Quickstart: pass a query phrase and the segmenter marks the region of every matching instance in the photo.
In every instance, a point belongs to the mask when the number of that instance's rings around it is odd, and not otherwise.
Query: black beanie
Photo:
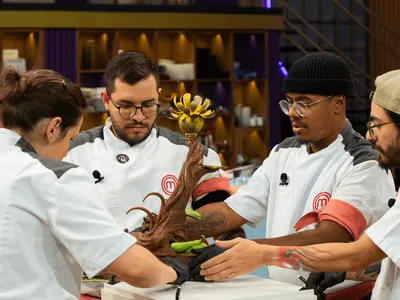
[[[308,54],[296,61],[289,70],[288,77],[283,80],[283,93],[290,93],[315,94],[322,95],[343,95],[347,97],[354,95],[354,82],[351,76],[350,68],[344,59],[332,53],[326,52],[322,52],[318,53]]]

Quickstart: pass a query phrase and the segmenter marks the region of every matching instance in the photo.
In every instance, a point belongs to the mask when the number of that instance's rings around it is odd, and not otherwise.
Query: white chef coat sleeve
[[[269,164],[271,156],[264,160],[263,164],[258,168],[252,176],[247,184],[242,187],[234,194],[224,201],[229,207],[239,215],[249,221],[248,225],[254,227],[267,215],[268,198],[270,187],[270,182],[268,174]],[[270,152],[273,153],[274,150]]]
[[[387,213],[378,221],[370,227],[365,232],[372,241],[400,268],[400,202],[400,197],[398,197],[393,207],[391,207]]]
[[[99,203],[95,201],[99,196],[94,184],[85,170],[81,168],[72,168],[63,174],[56,182],[51,196],[48,201],[48,217],[51,228],[54,234],[72,254],[84,270],[88,277],[92,277],[105,268],[136,242],[134,237],[124,232],[115,222],[107,210]]]
[[[229,185],[228,178],[222,177],[218,171],[203,175],[192,193],[192,197],[193,201],[197,201],[203,197],[207,194],[216,191],[225,191],[230,195],[232,192]],[[208,149],[208,153],[203,162],[204,165],[217,166],[221,166],[221,162],[219,157],[217,153],[211,149]]]
[[[340,179],[338,187],[334,191],[330,200],[319,215],[319,221],[330,220],[337,223],[346,229],[352,236],[353,240],[357,240],[364,230],[378,220],[388,209],[387,203],[389,199],[395,197],[395,191],[393,184],[388,176],[386,171],[379,166],[377,161],[371,160],[355,165]]]

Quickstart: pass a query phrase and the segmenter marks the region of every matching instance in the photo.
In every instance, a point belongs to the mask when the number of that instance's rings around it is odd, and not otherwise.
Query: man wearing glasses
[[[336,267],[338,263],[347,263],[347,270],[353,270],[370,265],[362,271],[354,272],[336,272],[328,273],[316,272],[311,274],[308,280],[308,285],[321,291],[340,283],[346,278],[354,278],[360,281],[370,280],[375,281],[378,274],[382,273],[377,280],[372,299],[400,299],[400,288],[399,229],[398,223],[400,219],[399,211],[400,207],[393,198],[387,203],[392,209],[384,217],[371,227],[361,239],[350,247],[339,244],[330,247],[336,258],[334,264],[329,265],[329,261],[323,261],[325,270],[330,269],[340,271],[345,269]],[[372,92],[370,96],[371,104],[371,112],[367,128],[366,137],[371,143],[378,154],[378,160],[381,166],[387,168],[398,168],[400,164],[400,135],[399,131],[400,121],[400,100],[399,96],[400,76],[400,70],[394,70],[376,78],[376,92]],[[343,256],[350,258],[356,255],[357,261],[346,260]],[[390,257],[382,262],[374,263],[387,256]]]
[[[199,209],[203,216],[201,221],[187,220],[184,232],[188,235],[197,236],[201,234],[212,236],[247,223],[255,225],[266,216],[266,239],[257,240],[256,249],[262,244],[285,246],[297,246],[331,242],[347,242],[357,240],[366,228],[378,220],[388,209],[387,201],[395,196],[393,180],[389,181],[388,172],[379,166],[376,154],[369,143],[360,135],[354,131],[345,114],[347,98],[353,94],[354,85],[348,65],[343,59],[331,53],[318,53],[307,55],[295,62],[283,84],[286,99],[279,103],[283,112],[289,116],[295,136],[285,140],[274,148],[263,164],[254,174],[248,184],[222,203],[209,204]],[[264,257],[260,260],[260,252],[251,252],[240,239],[229,243],[231,248],[203,265],[203,269],[200,273],[200,267],[203,262],[222,252],[221,248],[213,247],[205,248],[198,258],[192,275],[205,276],[205,280],[225,280],[253,270],[272,257]],[[347,281],[331,291],[330,299],[359,299],[369,294],[372,289],[372,284]],[[268,266],[269,279],[300,285],[299,274],[307,279],[309,273]],[[218,212],[219,223],[212,218]]]
[[[144,213],[140,211],[133,211],[126,216],[126,211],[135,206],[141,206],[147,208],[150,212],[158,214],[160,207],[160,199],[154,196],[146,201],[142,201],[148,193],[155,192],[166,199],[171,195],[177,183],[180,171],[188,152],[188,147],[182,135],[156,125],[155,122],[159,107],[159,101],[160,93],[158,67],[141,52],[133,51],[120,53],[109,62],[106,71],[106,90],[100,94],[110,116],[104,126],[100,126],[81,133],[71,144],[71,149],[65,159],[83,167],[94,175],[93,179],[102,193],[107,208],[122,228],[131,232],[142,225]],[[215,172],[202,177],[192,195],[192,208],[196,209],[202,205],[212,202],[222,201],[230,195],[230,188],[227,180]],[[204,147],[204,164],[221,165],[218,155],[212,150]]]
[[[367,127],[368,130],[366,138],[370,141],[373,147],[378,153],[378,161],[382,167],[389,168],[396,168],[400,166],[400,148],[398,144],[398,141],[391,136],[400,125],[400,116],[395,109],[387,109],[385,103],[381,106],[375,96],[375,92],[371,92],[370,100],[372,100],[371,109],[371,113]],[[399,82],[399,72],[397,69],[394,73],[390,72],[377,78],[377,82],[381,82],[385,78],[389,76],[393,76],[397,85]],[[374,113],[380,106],[384,113],[378,114]],[[381,129],[382,126],[387,126],[383,129]],[[400,106],[400,102],[396,105]]]

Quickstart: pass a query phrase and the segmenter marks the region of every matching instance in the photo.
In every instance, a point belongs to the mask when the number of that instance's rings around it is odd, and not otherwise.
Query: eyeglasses
[[[118,110],[121,117],[129,119],[133,117],[136,113],[139,108],[145,117],[151,117],[157,114],[160,106],[160,104],[156,103],[147,103],[141,106],[136,106],[132,104],[118,106],[109,98],[112,103]]]
[[[333,97],[333,95],[320,99],[315,101],[308,104],[306,104],[300,101],[295,101],[297,102],[290,103],[286,100],[281,100],[279,103],[281,110],[287,115],[289,115],[289,112],[292,106],[295,109],[296,113],[302,117],[306,117],[307,115],[309,105],[310,106],[318,103],[326,99]]]
[[[371,91],[369,97],[369,99],[371,102],[374,96],[375,91]]]
[[[370,122],[366,123],[367,129],[371,139],[375,139],[375,136],[373,128],[378,128],[385,125],[394,123],[398,126],[400,126],[400,123],[396,123],[392,121],[379,124],[371,125],[372,123],[372,121],[368,121]]]

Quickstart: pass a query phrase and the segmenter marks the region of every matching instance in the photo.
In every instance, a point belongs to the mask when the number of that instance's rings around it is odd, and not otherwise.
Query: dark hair
[[[55,71],[42,69],[30,71],[20,74],[13,67],[9,66],[0,72],[0,101],[2,101],[2,120],[4,128],[18,128],[25,132],[32,131],[40,120],[47,118],[61,117],[62,121],[61,125],[63,129],[76,125],[80,118],[84,113],[87,104],[80,88]]]
[[[116,56],[108,63],[105,74],[106,78],[106,88],[108,93],[114,92],[115,88],[115,80],[120,79],[121,81],[130,85],[133,85],[143,80],[148,78],[150,75],[154,75],[157,85],[157,89],[159,86],[159,73],[157,65],[152,62],[144,53],[137,51],[125,51],[120,53]]]
[[[399,129],[400,125],[400,115],[396,113],[385,108],[384,109],[385,113],[388,115],[392,122],[396,123],[396,124]]]

